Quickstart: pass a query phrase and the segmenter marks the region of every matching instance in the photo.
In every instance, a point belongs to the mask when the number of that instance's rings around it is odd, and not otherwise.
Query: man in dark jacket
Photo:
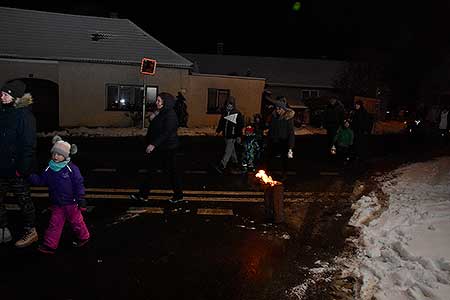
[[[36,128],[35,119],[29,108],[32,102],[32,98],[30,94],[25,94],[26,85],[20,80],[16,80],[6,83],[1,90],[0,119],[0,244],[8,242],[12,240],[11,233],[7,226],[8,225],[4,200],[8,191],[12,192],[17,200],[23,216],[24,230],[23,235],[15,244],[16,247],[26,247],[39,239],[35,227],[35,209],[31,198],[29,184],[26,179],[31,172],[36,144]]]
[[[293,151],[295,143],[294,119],[295,113],[292,109],[289,109],[284,101],[277,101],[275,104],[275,110],[272,115],[271,122],[269,125],[268,141],[266,161],[267,167],[270,171],[273,171],[274,158],[280,157],[282,162],[282,173],[281,180],[285,180],[287,174],[288,158],[293,158]]]
[[[146,160],[149,174],[146,178],[143,178],[139,188],[139,193],[130,196],[132,200],[146,201],[150,193],[152,177],[160,164],[162,163],[164,170],[168,172],[174,195],[170,200],[171,204],[183,201],[183,194],[181,180],[181,176],[176,161],[176,154],[179,143],[177,132],[178,126],[177,116],[174,110],[175,101],[175,97],[169,93],[163,92],[158,95],[156,102],[156,111],[151,113],[149,126],[146,137],[146,147],[145,151],[148,156]]]
[[[232,95],[227,100],[224,105],[225,110],[222,114],[217,127],[216,131],[217,135],[222,134],[225,141],[225,149],[224,154],[219,164],[216,168],[217,172],[221,174],[224,172],[230,159],[231,159],[233,163],[237,164],[238,160],[235,148],[235,143],[239,143],[243,132],[244,123],[244,119],[240,111],[237,110],[235,106],[235,99]]]
[[[359,100],[355,102],[355,109],[351,115],[351,127],[354,133],[354,146],[355,158],[358,160],[363,160],[366,158],[368,150],[368,135],[371,133],[372,127],[371,117],[365,108],[364,109],[363,101]]]

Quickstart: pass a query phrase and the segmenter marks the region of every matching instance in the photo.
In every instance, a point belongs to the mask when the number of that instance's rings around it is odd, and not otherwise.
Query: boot
[[[2,227],[4,228],[0,228],[0,244],[2,243],[6,243],[11,241],[12,240],[12,236],[9,229],[6,227]]]
[[[22,237],[22,238],[18,240],[15,244],[16,247],[19,248],[23,248],[28,246],[37,241],[38,241],[38,235],[35,228],[33,226],[33,228],[26,230],[26,231]]]

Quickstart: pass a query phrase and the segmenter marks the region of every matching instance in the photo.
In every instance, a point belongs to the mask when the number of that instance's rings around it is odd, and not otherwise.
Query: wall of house
[[[245,117],[250,117],[255,113],[259,113],[261,104],[261,96],[263,92],[265,83],[265,79],[245,77],[228,76],[222,75],[198,74],[193,74],[189,76],[189,86],[186,93],[187,102],[189,117],[188,127],[216,126],[220,117],[218,114],[207,114],[208,92],[208,88],[222,89],[226,89],[230,90],[231,95],[235,97],[237,108],[243,113]]]
[[[29,78],[44,79],[49,80],[55,83],[58,83],[59,79],[58,62],[54,61],[23,60],[21,59],[0,59],[0,84],[13,79],[25,78]]]
[[[302,90],[317,90],[320,97],[327,97],[333,95],[333,88],[313,87],[289,86],[284,86],[280,85],[272,86],[268,83],[266,89],[271,91],[273,99],[275,99],[279,96],[285,96],[288,100],[289,105],[296,105],[303,104],[302,94]]]
[[[62,127],[83,126],[100,126],[123,127],[131,126],[130,120],[123,111],[106,111],[106,84],[123,84],[140,85],[144,84],[158,86],[158,92],[166,91],[176,95],[181,89],[185,89],[188,84],[188,70],[157,67],[155,76],[145,75],[141,75],[139,71],[139,66],[99,64],[84,63],[61,62],[59,71],[60,77],[60,82],[65,84],[60,84],[60,122]]]

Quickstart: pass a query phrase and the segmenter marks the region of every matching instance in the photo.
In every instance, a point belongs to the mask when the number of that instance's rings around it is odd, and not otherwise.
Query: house
[[[285,96],[288,100],[289,104],[301,106],[305,100],[329,95],[335,91],[334,82],[337,78],[342,70],[347,66],[346,62],[342,61],[319,59],[308,59],[269,57],[238,56],[232,55],[206,54],[180,53],[183,57],[188,59],[194,63],[194,70],[203,74],[222,74],[249,77],[266,78],[266,89],[270,91],[275,99],[278,96]]]
[[[1,83],[16,79],[23,79],[34,98],[33,111],[36,117],[38,130],[52,130],[60,127],[99,126],[123,127],[133,125],[126,113],[143,110],[143,100],[145,94],[147,106],[154,101],[158,93],[164,91],[175,95],[182,90],[188,101],[189,126],[206,126],[216,124],[219,117],[217,112],[226,95],[233,94],[237,99],[239,108],[248,114],[259,110],[260,97],[266,81],[262,78],[233,77],[211,74],[191,74],[192,62],[175,52],[127,19],[94,17],[0,7],[0,79]],[[152,75],[144,75],[139,72],[142,58],[150,58],[156,60],[156,73]]]

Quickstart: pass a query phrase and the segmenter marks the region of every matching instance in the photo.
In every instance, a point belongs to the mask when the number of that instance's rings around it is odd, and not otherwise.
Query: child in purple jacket
[[[38,247],[38,251],[49,254],[53,254],[58,246],[64,225],[67,219],[78,240],[73,243],[75,247],[80,247],[88,242],[90,235],[81,212],[86,210],[86,202],[84,198],[85,190],[83,182],[84,180],[78,167],[70,161],[70,154],[75,154],[77,150],[76,145],[65,142],[58,135],[53,138],[53,146],[51,150],[51,159],[48,165],[40,175],[32,174],[29,178],[32,185],[48,186],[50,200],[51,202],[51,215],[48,227],[45,233],[44,240]]]

